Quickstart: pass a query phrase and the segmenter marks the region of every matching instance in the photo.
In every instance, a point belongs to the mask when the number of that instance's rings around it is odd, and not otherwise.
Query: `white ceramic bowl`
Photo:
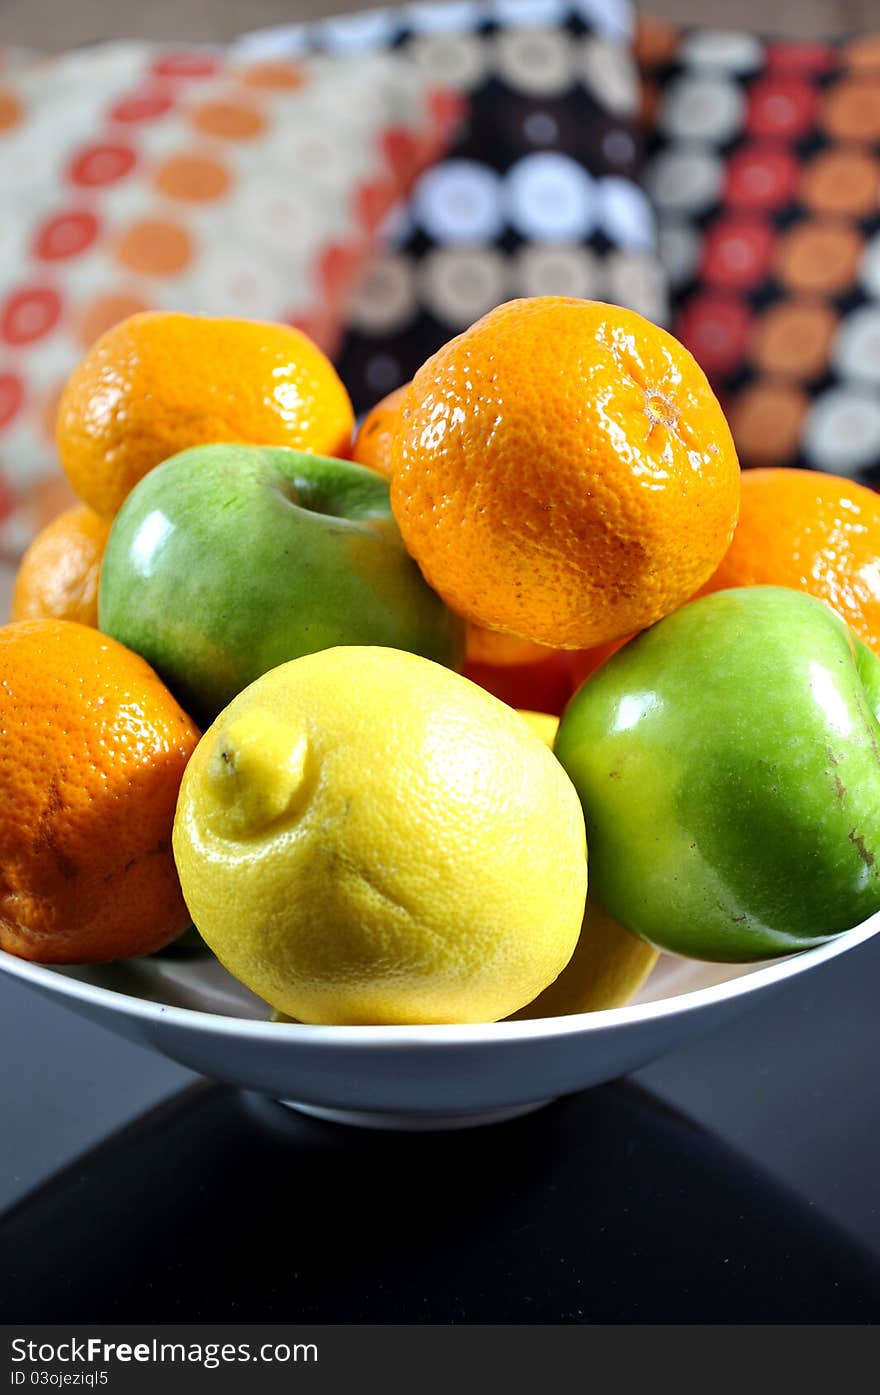
[[[795,976],[811,971],[868,940],[880,930],[879,914],[836,939],[800,954],[758,965],[712,965],[662,956],[639,996],[627,1007],[559,1018],[463,1026],[390,1027],[331,1027],[271,1023],[266,1005],[237,982],[210,956],[163,956],[102,966],[59,968],[30,964],[0,952],[0,969],[27,986],[123,1036],[150,1047],[200,1074],[275,1097],[320,1117],[377,1127],[446,1128],[502,1120],[538,1107],[550,1099],[622,1076],[691,1038],[730,1019]]]

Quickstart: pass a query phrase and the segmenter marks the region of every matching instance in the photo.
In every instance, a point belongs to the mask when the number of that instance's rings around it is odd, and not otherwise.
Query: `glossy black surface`
[[[586,1321],[875,1322],[880,1318],[880,1095],[878,1091],[880,943],[873,943],[788,986],[737,1022],[670,1055],[634,1078],[569,1099],[511,1124],[447,1135],[384,1135],[319,1124],[271,1103],[193,1081],[187,1073],[6,981],[0,982],[0,1204],[10,1207],[0,1221],[0,1321],[225,1320],[582,1322]],[[81,1151],[181,1085],[191,1086],[89,1152]]]
[[[779,1186],[694,1125],[631,1084],[616,1084],[567,1100],[527,1119],[463,1134],[391,1136],[317,1124],[274,1104],[217,1087],[197,1087],[133,1126],[8,1215],[0,1230],[4,1256],[0,1310],[7,1321],[303,1320],[341,1322],[867,1322],[880,1317],[880,1264]]]

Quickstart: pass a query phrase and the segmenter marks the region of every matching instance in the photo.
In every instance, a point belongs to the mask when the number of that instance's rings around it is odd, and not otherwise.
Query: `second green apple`
[[[99,628],[146,658],[196,719],[206,724],[244,687],[271,668],[302,655],[338,645],[367,644],[404,649],[456,668],[462,663],[464,627],[432,591],[405,550],[391,514],[386,480],[353,462],[308,455],[288,449],[231,444],[202,446],[181,453],[151,471],[133,490],[113,524],[103,563],[99,597]]]
[[[554,750],[581,795],[590,847],[590,889],[625,928],[663,949],[706,960],[748,961],[792,953],[848,930],[880,910],[880,662],[821,601],[790,589],[755,587],[714,593],[682,607],[621,649],[581,686],[562,718]]]

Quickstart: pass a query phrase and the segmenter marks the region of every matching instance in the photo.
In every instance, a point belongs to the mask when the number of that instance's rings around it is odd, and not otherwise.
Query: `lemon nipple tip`
[[[208,777],[216,795],[223,822],[235,833],[256,832],[296,809],[305,788],[309,750],[307,733],[284,723],[267,711],[255,710],[234,721],[219,734],[209,761]]]

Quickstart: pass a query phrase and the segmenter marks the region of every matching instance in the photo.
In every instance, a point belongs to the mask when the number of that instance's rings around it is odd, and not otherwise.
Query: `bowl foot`
[[[280,1100],[283,1105],[319,1120],[363,1128],[394,1131],[435,1131],[463,1129],[505,1122],[532,1113],[552,1102],[549,1098],[504,1108],[476,1111],[452,1112],[424,1112],[366,1111],[327,1108],[290,1100]]]

